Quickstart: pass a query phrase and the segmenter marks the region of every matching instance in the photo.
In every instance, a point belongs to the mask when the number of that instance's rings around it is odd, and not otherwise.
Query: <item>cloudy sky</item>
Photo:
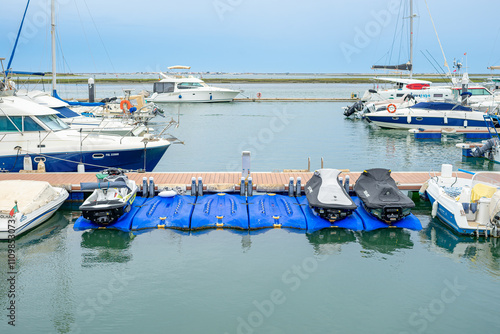
[[[180,64],[190,65],[194,71],[251,72],[354,73],[369,73],[371,65],[378,63],[405,63],[409,58],[409,40],[408,0],[308,0],[190,0],[186,1],[156,0],[129,1],[115,0],[57,0],[58,72],[128,72],[165,70],[167,66]],[[500,1],[427,0],[449,64],[456,58],[466,63],[470,73],[488,73],[487,66],[500,64],[500,24],[497,16],[500,11]],[[24,27],[12,67],[17,70],[50,71],[50,0],[31,0]],[[444,63],[424,0],[414,0],[414,11],[417,16],[414,26],[414,72],[437,72],[427,59],[435,59],[438,67]],[[27,0],[3,2],[0,17],[0,27],[3,33],[0,39],[0,57],[9,58]]]

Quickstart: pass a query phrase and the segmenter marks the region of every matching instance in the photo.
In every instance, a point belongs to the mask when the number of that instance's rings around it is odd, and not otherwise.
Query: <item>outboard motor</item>
[[[355,113],[355,112],[359,112],[363,110],[364,108],[364,104],[362,101],[358,101],[352,105],[345,110],[344,113],[345,116],[348,117]]]
[[[476,147],[471,149],[471,156],[477,158],[485,156],[486,153],[492,149],[494,145],[498,143],[498,139],[494,138],[487,140],[484,145],[480,147]]]

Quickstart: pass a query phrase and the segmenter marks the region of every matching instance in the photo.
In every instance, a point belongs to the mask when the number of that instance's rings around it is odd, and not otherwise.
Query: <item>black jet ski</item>
[[[334,169],[321,169],[314,172],[314,174],[306,184],[305,189],[306,196],[310,207],[315,214],[332,222],[342,219],[352,214],[357,207],[346,191],[339,178],[341,171]]]
[[[390,176],[391,170],[379,168],[364,170],[358,179],[353,189],[362,202],[366,211],[370,213],[386,223],[391,223],[399,221],[410,214],[412,209],[415,205],[413,201],[399,190],[394,179]]]
[[[125,213],[130,211],[132,203],[135,199],[138,188],[136,184],[133,180],[129,180],[122,169],[111,168],[103,171],[97,175],[98,182],[81,183],[81,190],[94,190],[92,194],[88,197],[80,207],[83,217],[99,225],[104,226],[112,224]]]

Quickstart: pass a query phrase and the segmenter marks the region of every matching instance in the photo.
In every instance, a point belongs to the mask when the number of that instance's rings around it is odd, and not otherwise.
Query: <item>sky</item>
[[[192,0],[185,1],[157,0],[128,1],[117,0],[57,0],[57,71],[78,73],[125,72],[160,72],[173,65],[190,65],[195,72],[324,73],[372,73],[371,66],[375,64],[400,64],[409,61],[409,0],[311,0],[307,1],[287,0]],[[454,57],[465,65],[470,73],[490,73],[487,66],[500,65],[500,21],[496,18],[500,10],[500,1],[482,0],[427,0],[448,63],[452,68]],[[12,65],[13,70],[36,71],[51,71],[50,40],[50,0],[31,0],[26,19]],[[445,64],[424,0],[414,0],[414,72],[419,73],[436,73]],[[0,39],[0,56],[9,59],[27,0],[2,1],[0,28],[3,33]]]

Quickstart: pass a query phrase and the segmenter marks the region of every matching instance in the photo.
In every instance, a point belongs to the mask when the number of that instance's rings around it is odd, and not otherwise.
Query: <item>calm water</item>
[[[138,235],[114,231],[72,231],[78,211],[62,210],[47,223],[17,240],[18,274],[16,284],[16,328],[7,325],[7,243],[0,243],[0,333],[350,333],[497,333],[500,329],[498,313],[500,286],[500,240],[478,240],[456,236],[431,217],[428,203],[419,203],[415,213],[424,226],[423,231],[381,230],[368,233],[324,230],[313,234],[276,230],[248,234],[229,231],[211,231],[200,233],[182,233],[166,230],[154,230]],[[312,168],[319,168],[322,156],[327,167],[359,170],[375,167],[386,167],[396,171],[436,171],[442,163],[452,163],[454,167],[474,170],[499,168],[481,160],[463,161],[455,144],[463,139],[450,137],[439,141],[417,141],[404,131],[381,131],[363,122],[344,120],[340,103],[234,103],[167,106],[167,112],[180,117],[180,127],[170,132],[185,141],[185,145],[172,145],[158,167],[157,171],[236,171],[240,169],[241,150],[252,150],[252,170],[257,171],[280,170],[284,168],[307,168],[307,156],[312,158]],[[349,96],[351,91],[362,90],[370,85],[319,85],[248,85],[242,88],[249,97],[259,91],[266,97],[292,97],[305,95],[321,97]],[[102,87],[111,91],[117,87]]]

